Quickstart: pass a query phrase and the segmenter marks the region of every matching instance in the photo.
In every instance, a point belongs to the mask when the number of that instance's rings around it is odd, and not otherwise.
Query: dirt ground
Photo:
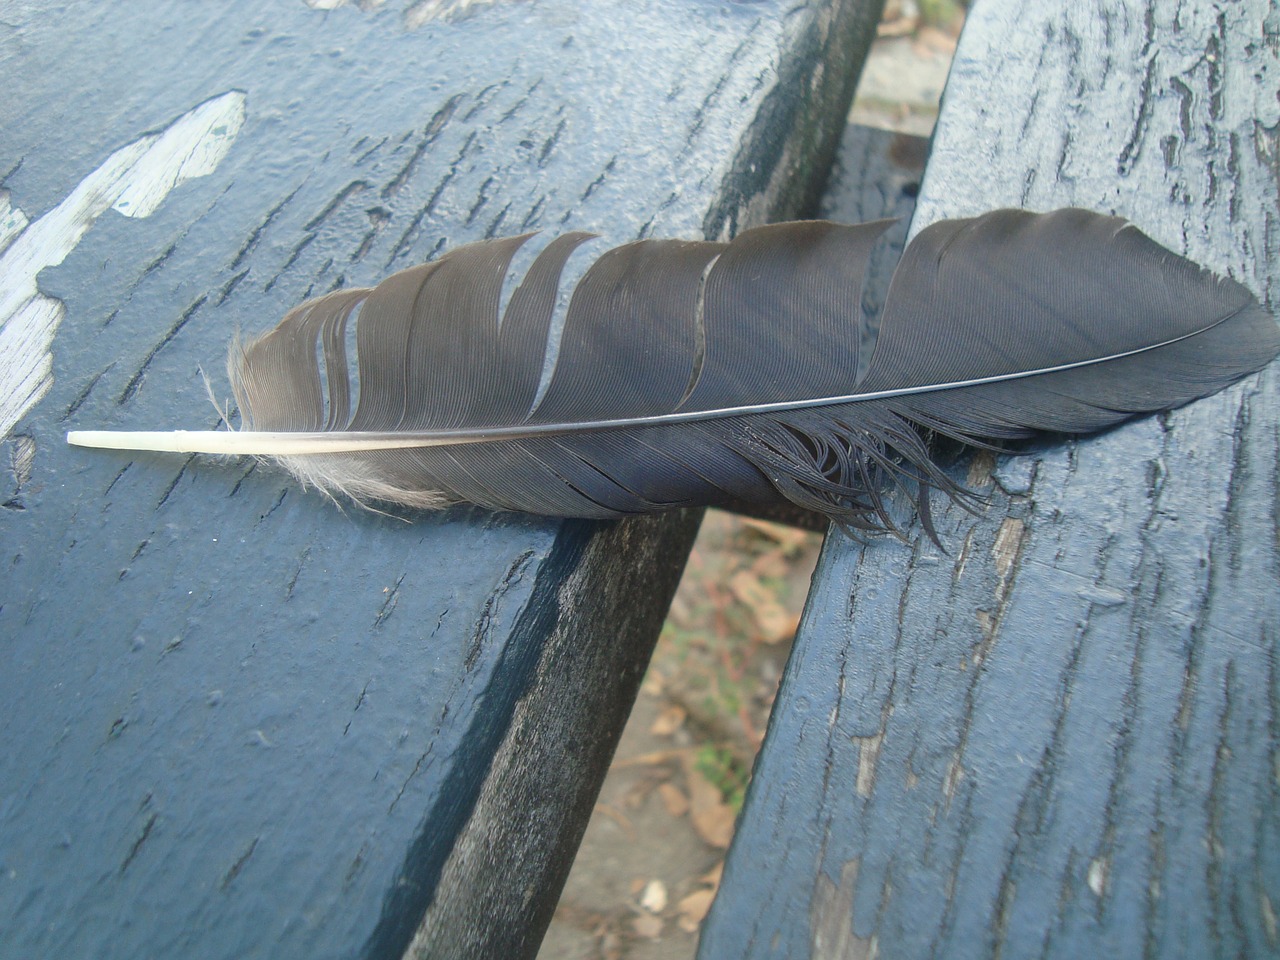
[[[821,545],[820,535],[709,510],[646,677],[539,956],[540,960],[690,960],[696,952],[699,926],[713,898],[756,750],[760,744]],[[931,132],[964,11],[955,0],[890,1],[850,117],[851,122],[925,136]]]
[[[699,924],[711,902],[750,770],[789,650],[822,538],[816,534],[714,511],[707,515],[648,672],[567,883],[557,914],[539,956],[545,960],[671,960],[693,957]]]

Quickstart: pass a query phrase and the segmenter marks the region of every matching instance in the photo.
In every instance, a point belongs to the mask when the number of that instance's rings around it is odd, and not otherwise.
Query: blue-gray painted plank
[[[1257,957],[1277,955],[1280,896],[1280,674],[1276,659],[1280,611],[1280,391],[1275,364],[1255,378],[1185,409],[1077,443],[1042,443],[1026,458],[975,458],[966,479],[991,498],[977,517],[945,508],[938,526],[946,554],[912,528],[913,546],[883,540],[864,547],[830,536],[699,953],[704,957]],[[957,51],[913,227],[1002,205],[1047,209],[1072,204],[1127,215],[1164,244],[1237,278],[1274,305],[1280,249],[1277,155],[1280,150],[1280,18],[1266,0],[1223,3],[993,2],[975,4]]]
[[[254,464],[68,450],[61,439],[68,427],[213,426],[199,367],[216,370],[234,328],[257,332],[306,295],[375,280],[444,246],[532,227],[596,229],[619,241],[647,231],[692,236],[795,211],[815,190],[878,11],[878,3],[507,3],[453,5],[459,14],[418,23],[416,3],[318,10],[297,4],[84,3],[7,5],[0,40],[8,94],[0,102],[0,163],[8,205],[38,222],[120,149],[141,150],[201,103],[243,104],[201,135],[210,153],[144,218],[145,198],[103,175],[108,205],[38,285],[66,311],[52,343],[52,386],[13,429],[0,530],[5,575],[0,596],[0,734],[0,956],[400,956],[438,891],[496,907],[478,921],[437,911],[419,942],[458,945],[488,936],[493,956],[533,950],[612,745],[612,722],[589,713],[602,676],[625,698],[659,623],[697,516],[610,525],[550,522],[457,509],[413,522],[334,506]],[[530,829],[510,835],[511,812],[530,814]],[[539,860],[520,845],[547,840]],[[22,224],[0,215],[0,237]]]

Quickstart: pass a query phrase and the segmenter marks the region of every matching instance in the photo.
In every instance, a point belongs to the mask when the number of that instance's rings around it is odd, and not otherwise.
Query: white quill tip
[[[261,440],[265,436],[230,432],[209,431],[113,431],[90,430],[67,432],[67,442],[71,445],[104,449],[188,453],[235,454],[271,453],[276,451],[265,449],[253,449],[257,444],[244,442],[250,438]]]
[[[76,446],[116,450],[284,457],[313,454],[328,454],[437,445],[447,441],[423,436],[376,434],[337,431],[313,433],[299,432],[235,431],[90,431],[69,431],[66,442]],[[451,442],[468,442],[464,439],[455,439]]]

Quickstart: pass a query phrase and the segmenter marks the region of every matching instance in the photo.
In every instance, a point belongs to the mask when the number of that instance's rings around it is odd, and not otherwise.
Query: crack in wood
[[[244,472],[236,481],[227,495],[228,498],[236,496],[241,488],[245,480],[256,471],[258,466],[261,461],[255,458],[251,462],[248,467]]]
[[[196,457],[193,455],[186,458],[178,471],[164,490],[156,504],[153,508],[153,513],[159,511],[167,502],[185,475],[188,467]]]
[[[230,297],[232,293],[240,283],[249,273],[249,269],[245,269],[234,274],[223,286],[215,303],[215,306],[220,306]]]
[[[488,200],[488,191],[495,181],[494,177],[490,176],[481,183],[477,191],[477,195],[476,199],[468,213],[465,223],[469,225],[473,222],[480,210]]]
[[[259,526],[278,510],[288,496],[290,488],[286,487],[281,489],[279,495],[270,507],[258,517],[254,524],[255,529]]]
[[[539,197],[522,222],[517,232],[523,232],[530,229],[535,226],[542,211],[545,207],[548,201],[546,196],[543,195]]]
[[[1138,97],[1138,112],[1128,139],[1119,154],[1117,162],[1117,172],[1122,178],[1130,173],[1134,162],[1142,149],[1150,122],[1154,105],[1153,92],[1155,88],[1158,59],[1152,55],[1148,60],[1140,86]]]
[[[264,231],[270,226],[283,210],[295,197],[306,181],[304,180],[284,197],[281,201],[269,210],[264,218],[253,230],[233,258],[229,266],[230,270],[235,271],[249,254],[255,249]]]
[[[280,268],[267,282],[263,288],[264,293],[270,292],[279,281],[289,270],[299,258],[302,253],[316,238],[316,233],[307,233],[294,247],[284,263]]]
[[[219,888],[225,890],[236,879],[252,856],[261,838],[256,835],[251,841],[246,850],[241,854],[224,875],[220,881]]]
[[[373,145],[364,151],[365,146],[372,138],[368,135],[362,135],[351,145],[350,152],[356,155],[355,160],[358,165],[390,138],[384,136],[373,143]]]
[[[459,151],[430,196],[426,204],[417,211],[400,237],[393,246],[384,265],[389,268],[411,244],[414,236],[423,220],[432,213],[448,185],[457,176],[462,164],[478,134],[473,130],[467,137]]]
[[[299,557],[295,569],[286,586],[285,597],[287,603],[292,597],[295,587],[308,560],[312,549],[310,545],[305,546]]]
[[[160,267],[172,256],[176,249],[176,242],[171,245],[157,257],[144,266],[137,280],[134,285],[135,288],[145,278]]]
[[[526,549],[515,558],[499,582],[486,598],[485,603],[472,634],[463,666],[465,671],[470,671],[475,665],[488,640],[489,634],[500,603],[510,589],[520,582],[524,571],[534,556],[534,551]]]
[[[387,595],[375,618],[372,628],[376,630],[389,618],[394,611],[398,603],[398,594],[401,586],[408,573],[402,573],[392,586],[385,591]]]
[[[366,681],[362,689],[352,710],[353,714],[359,711],[365,699],[368,688],[371,681]],[[348,720],[344,727],[342,735],[343,737],[347,736],[353,720]]]
[[[346,872],[343,883],[345,887],[350,885],[363,866],[368,849],[368,841],[364,841],[361,845]]]
[[[138,369],[129,380],[117,401],[117,406],[122,406],[130,402],[139,390],[148,368],[162,349],[174,340],[195,314],[207,302],[207,294],[200,296],[183,311],[178,320],[148,352],[144,357]]]
[[[567,125],[567,120],[562,118],[552,133],[544,142],[541,150],[538,156],[537,162],[538,168],[545,168]]]
[[[326,220],[344,203],[353,196],[357,196],[370,188],[370,184],[361,178],[348,183],[315,215],[308,222],[303,225],[304,232],[311,233]]]
[[[158,818],[158,814],[152,813],[145,823],[140,834],[135,840],[120,867],[118,873],[122,876],[136,858],[150,836]]]
[[[618,157],[615,153],[605,165],[600,174],[592,181],[588,185],[579,197],[579,202],[586,202],[596,190],[606,182],[615,169]]]
[[[501,81],[488,84],[474,95],[474,103],[461,118],[462,123],[469,122],[476,118],[492,101],[497,92],[509,86],[510,80],[505,79]]]
[[[501,236],[502,224],[512,204],[509,201],[498,213],[489,224],[483,235],[483,239],[493,239]]]

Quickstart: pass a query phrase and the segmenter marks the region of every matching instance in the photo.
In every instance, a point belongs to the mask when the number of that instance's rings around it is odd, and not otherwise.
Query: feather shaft
[[[1054,366],[981,378],[828,397],[608,420],[531,424],[520,426],[389,433],[369,431],[323,431],[311,432],[281,431],[69,431],[66,437],[68,444],[92,448],[159,452],[199,453],[217,455],[298,456],[453,445],[524,439],[535,437],[674,424],[793,411],[961,389],[1067,371],[1138,355],[1194,337],[1231,319],[1227,316],[1191,333],[1128,351]]]

